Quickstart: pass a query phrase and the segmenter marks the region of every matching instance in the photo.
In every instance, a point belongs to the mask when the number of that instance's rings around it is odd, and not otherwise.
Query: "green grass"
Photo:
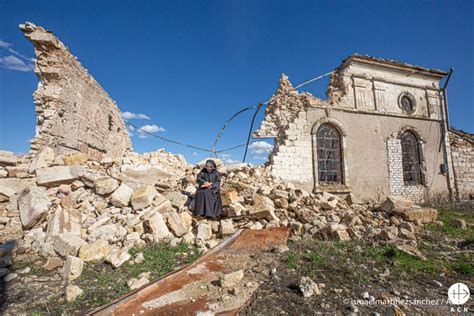
[[[449,264],[449,268],[459,273],[470,276],[474,276],[474,264],[472,259],[469,255],[465,254],[461,256],[460,256],[453,262]]]
[[[461,210],[440,208],[438,211],[438,220],[442,222],[444,226],[440,226],[432,223],[427,225],[427,228],[433,232],[439,235],[445,235],[449,237],[460,238],[468,240],[474,240],[474,230],[471,228],[465,229],[457,228],[452,225],[452,219],[463,219],[467,224],[474,223],[474,210]]]
[[[161,242],[152,246],[140,249],[132,248],[128,252],[134,256],[141,251],[144,256],[144,262],[140,264],[133,264],[132,259],[115,269],[106,263],[87,264],[80,278],[74,282],[85,292],[75,302],[65,302],[58,307],[58,312],[62,314],[71,314],[75,311],[93,308],[102,305],[130,292],[127,281],[133,278],[137,278],[142,272],[150,272],[150,280],[151,282],[171,271],[180,265],[190,263],[196,260],[200,255],[198,249],[183,243],[175,247],[166,242]]]
[[[317,271],[332,270],[337,270],[338,273],[345,274],[351,273],[360,280],[367,280],[367,275],[355,273],[353,267],[356,266],[367,265],[369,261],[380,270],[382,267],[387,268],[394,272],[409,274],[416,274],[420,273],[433,274],[439,273],[443,270],[443,265],[435,259],[429,259],[425,261],[417,257],[410,255],[399,250],[393,245],[389,244],[383,245],[359,245],[359,250],[356,250],[357,243],[352,241],[348,242],[328,242],[317,240],[311,240],[312,245],[307,245],[305,252],[301,253],[293,251],[286,254],[285,262],[287,267],[305,273],[313,273]]]

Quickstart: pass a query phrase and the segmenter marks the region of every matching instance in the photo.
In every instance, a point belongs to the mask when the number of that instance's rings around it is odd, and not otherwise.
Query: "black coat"
[[[220,184],[221,176],[218,171],[214,170],[210,173],[205,169],[201,170],[197,177],[197,182],[199,186],[200,186],[206,182],[211,182],[212,186],[209,188],[199,188],[196,193],[196,197],[194,214],[200,216],[215,217],[219,216],[222,212],[222,203],[220,195]]]

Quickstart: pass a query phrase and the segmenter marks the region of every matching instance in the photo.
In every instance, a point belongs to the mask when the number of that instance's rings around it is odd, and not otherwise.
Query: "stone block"
[[[84,171],[83,167],[79,166],[56,166],[36,170],[37,180],[38,185],[43,186],[57,186],[61,184],[67,184],[71,183],[82,175]]]
[[[95,185],[95,190],[97,194],[102,195],[107,195],[113,192],[117,189],[118,185],[118,181],[113,178],[108,177],[104,178],[101,178],[96,181],[94,187]]]
[[[79,250],[79,258],[86,262],[94,261],[95,262],[99,262],[103,260],[107,257],[110,252],[110,248],[108,242],[104,240],[99,240],[92,243],[87,243],[83,244]]]
[[[62,233],[55,238],[54,245],[54,249],[57,253],[63,257],[72,256],[77,256],[80,248],[87,243],[83,239],[76,235],[72,233]]]
[[[50,207],[52,203],[43,188],[35,187],[30,187],[21,192],[18,199],[18,206],[20,213],[20,219],[22,224],[24,228],[28,229],[32,227],[37,223],[44,218]]]
[[[70,256],[67,256],[66,261],[62,269],[62,275],[65,280],[70,281],[77,279],[82,273],[83,269],[83,262],[80,258],[72,256],[68,255]]]
[[[221,197],[222,203],[224,206],[232,204],[237,202],[238,200],[238,195],[236,191],[228,191],[224,192],[221,192]]]
[[[168,220],[168,225],[171,230],[174,234],[175,236],[180,237],[187,233],[188,229],[186,229],[182,222],[181,218],[175,211],[170,213],[167,220]]]
[[[113,193],[111,196],[110,200],[112,204],[113,205],[117,207],[127,207],[129,204],[133,193],[133,189],[122,183]]]
[[[89,157],[87,154],[83,153],[77,153],[69,155],[63,157],[64,163],[67,166],[78,165],[82,165],[86,163],[89,159]]]
[[[155,239],[156,240],[160,240],[164,238],[171,237],[171,235],[163,217],[161,213],[155,213],[149,218],[145,221],[146,226],[147,226],[153,235]]]
[[[134,191],[131,198],[131,203],[134,210],[137,210],[145,208],[149,206],[150,205],[157,194],[157,192],[153,187],[149,186],[141,186]]]

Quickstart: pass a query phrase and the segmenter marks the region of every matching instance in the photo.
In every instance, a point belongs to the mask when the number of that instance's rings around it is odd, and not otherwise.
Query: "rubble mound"
[[[381,207],[375,202],[360,203],[351,193],[345,197],[325,193],[319,194],[309,193],[272,176],[268,167],[245,164],[226,166],[217,161],[221,175],[221,194],[225,212],[220,219],[196,218],[193,214],[197,175],[202,167],[202,163],[192,166],[180,155],[174,155],[163,150],[145,154],[129,153],[119,159],[104,158],[99,161],[80,153],[64,156],[55,156],[53,150],[46,147],[34,157],[26,156],[17,157],[7,152],[0,152],[0,242],[10,245],[8,250],[2,251],[3,262],[7,263],[16,258],[37,254],[47,259],[64,279],[72,280],[80,276],[84,263],[104,261],[116,267],[133,258],[128,252],[131,247],[141,247],[166,239],[175,245],[183,242],[196,245],[204,252],[240,228],[257,229],[275,227],[290,227],[292,240],[315,238],[345,240],[366,238],[373,241],[388,240],[409,249],[416,249],[416,231],[421,224],[436,220],[436,210],[421,208],[398,198],[389,198]]]

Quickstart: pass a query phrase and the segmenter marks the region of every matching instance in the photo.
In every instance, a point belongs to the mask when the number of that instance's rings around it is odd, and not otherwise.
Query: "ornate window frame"
[[[312,191],[319,192],[326,191],[338,193],[346,193],[351,191],[349,185],[349,173],[346,161],[348,153],[347,150],[347,134],[341,123],[332,118],[326,117],[317,121],[313,126],[311,130],[312,149],[313,165],[313,170],[314,190]],[[320,183],[318,177],[318,168],[317,145],[317,133],[320,128],[323,124],[328,124],[335,128],[339,134],[341,143],[341,154],[342,184],[329,185]]]
[[[398,98],[398,105],[400,109],[401,109],[403,113],[408,115],[412,115],[416,112],[417,106],[416,100],[414,96],[410,93],[405,91],[400,94]],[[404,98],[408,98],[410,101],[412,105],[412,110],[408,112],[404,110],[402,103],[402,99]]]

